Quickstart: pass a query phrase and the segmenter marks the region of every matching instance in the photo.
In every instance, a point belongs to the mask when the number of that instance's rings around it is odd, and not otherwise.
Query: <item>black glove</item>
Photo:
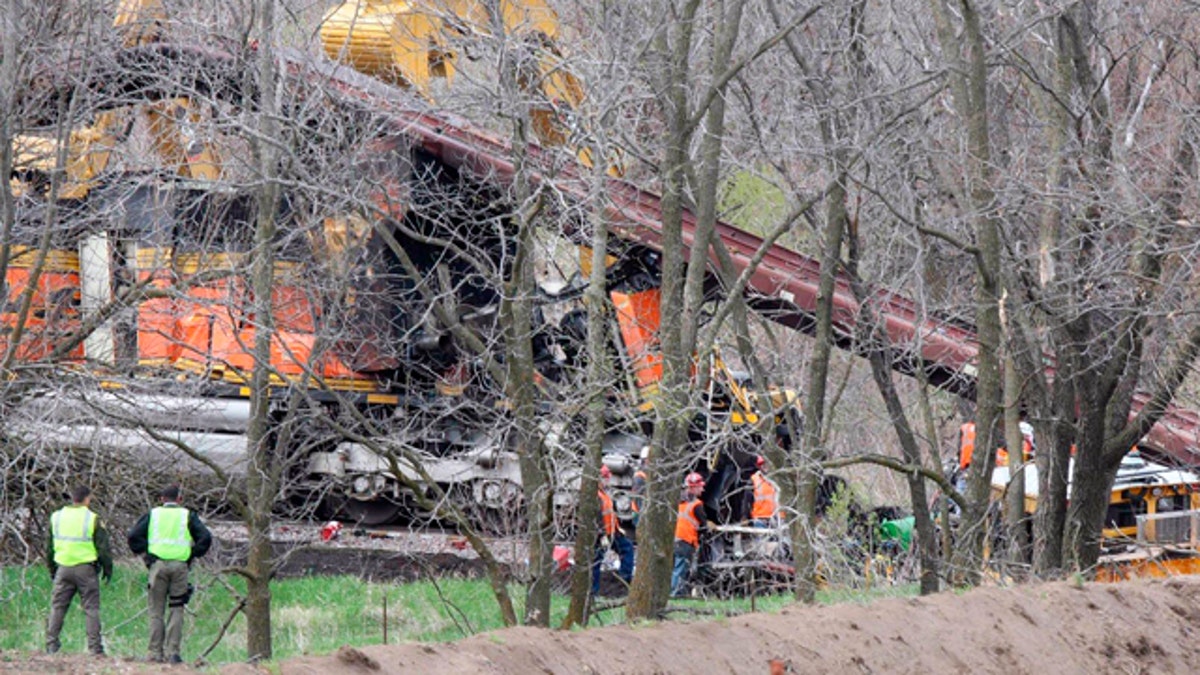
[[[113,569],[111,566],[100,568],[100,577],[106,584],[110,584],[113,576]]]

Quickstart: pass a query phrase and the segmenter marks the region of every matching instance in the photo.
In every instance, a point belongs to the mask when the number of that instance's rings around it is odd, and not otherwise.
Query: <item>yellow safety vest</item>
[[[190,559],[193,541],[188,528],[189,511],[185,508],[177,506],[154,507],[150,514],[148,528],[148,552],[159,559],[174,561],[185,561]]]
[[[70,505],[62,508],[53,514],[51,520],[52,534],[54,546],[54,562],[60,566],[67,567],[91,563],[97,560],[98,556],[93,540],[96,524],[96,515],[83,505]]]

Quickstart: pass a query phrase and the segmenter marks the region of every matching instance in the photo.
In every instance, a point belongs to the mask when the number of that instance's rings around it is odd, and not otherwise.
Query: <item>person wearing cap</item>
[[[100,656],[104,654],[101,631],[99,578],[111,582],[113,567],[109,533],[100,518],[90,509],[91,489],[84,485],[77,485],[71,491],[71,504],[63,507],[52,514],[46,548],[47,565],[53,581],[50,612],[47,625],[45,647],[47,653],[56,653],[61,647],[59,639],[66,612],[76,594],[80,595],[80,603],[84,612],[88,649],[94,655]]]
[[[181,650],[184,608],[191,596],[192,588],[188,581],[188,574],[192,561],[206,554],[211,545],[212,535],[196,513],[179,505],[180,489],[178,485],[168,485],[160,491],[161,506],[154,508],[139,520],[128,534],[128,545],[135,554],[143,555],[149,571],[148,592],[148,608],[150,619],[149,659],[154,662],[182,663]],[[169,611],[164,627],[164,613],[169,606]]]
[[[618,576],[628,585],[632,580],[634,561],[634,550],[633,545],[620,526],[616,512],[613,498],[607,493],[612,475],[611,469],[607,466],[602,466],[600,472],[600,483],[598,494],[601,507],[600,514],[601,527],[592,568],[592,596],[598,595],[599,590],[602,564],[605,553],[611,548],[617,552],[619,560]]]
[[[679,597],[682,590],[689,580],[692,565],[699,547],[700,531],[709,525],[703,503],[700,498],[704,488],[704,481],[700,473],[692,472],[686,476],[684,486],[685,494],[679,505],[675,531],[674,560],[671,582],[671,597]]]
[[[756,459],[756,471],[751,478],[753,489],[753,503],[751,509],[751,526],[763,528],[776,527],[778,514],[778,488],[766,475],[766,464],[764,456],[760,455]]]

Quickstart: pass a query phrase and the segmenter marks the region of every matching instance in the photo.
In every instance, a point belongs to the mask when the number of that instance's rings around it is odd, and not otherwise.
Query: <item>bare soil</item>
[[[568,633],[523,628],[502,630],[446,645],[379,646],[286,662],[282,674],[443,673],[766,673],[781,672],[818,673],[1132,673],[1194,673],[1200,669],[1200,577],[1166,581],[1141,581],[1115,585],[1054,583],[1007,588],[984,588],[961,594],[949,592],[926,598],[880,600],[872,603],[786,609],[778,614],[749,615],[725,620],[690,623],[677,621],[645,626],[618,626]]]
[[[341,649],[337,654],[288,660],[271,671],[289,675],[315,674],[358,675],[397,673],[586,673],[940,673],[1194,673],[1200,669],[1200,577],[1107,584],[1061,582],[1005,588],[983,588],[964,593],[949,592],[926,598],[889,599],[863,604],[789,608],[777,614],[748,615],[724,620],[606,627],[568,633],[527,628],[506,629],[447,644],[410,644]],[[83,656],[33,656],[15,661],[12,653],[0,655],[0,672],[121,673],[192,672],[182,667],[170,669],[131,662],[99,661]],[[269,671],[241,664],[223,667],[225,675],[250,675]]]

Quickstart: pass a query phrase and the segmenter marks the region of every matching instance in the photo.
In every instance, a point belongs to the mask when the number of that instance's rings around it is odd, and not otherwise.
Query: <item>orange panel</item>
[[[278,329],[306,333],[315,333],[315,319],[316,314],[308,295],[303,288],[293,285],[281,285],[274,289],[272,295],[273,316]]]
[[[218,278],[190,288],[178,286],[186,295],[173,299],[154,299],[143,302],[139,308],[139,355],[143,362],[170,364],[185,370],[204,370],[224,379],[238,380],[248,377],[254,365],[253,352],[256,331],[253,320],[252,295],[243,276],[232,275]],[[370,382],[375,379],[350,369],[330,351],[314,359],[315,332],[320,311],[302,286],[288,282],[290,277],[283,277],[272,291],[272,309],[277,331],[271,345],[271,365],[279,375],[288,378],[304,377],[306,364],[319,376],[341,381]],[[164,288],[174,285],[177,278],[187,279],[193,273],[226,269],[223,261],[177,256],[173,265],[170,250],[159,251],[152,263],[151,250],[139,252],[139,260],[157,268],[140,270],[138,277]]]
[[[1182,575],[1193,575],[1200,574],[1200,557],[1179,557],[1177,558],[1147,559],[1112,562],[1101,561],[1097,568],[1096,575],[1096,581],[1103,582],[1117,582],[1140,578],[1163,578]]]
[[[29,314],[25,319],[21,343],[16,350],[15,356],[18,361],[30,362],[45,359],[53,350],[58,340],[70,335],[80,327],[79,303],[80,297],[80,284],[76,258],[72,254],[51,250],[32,294]],[[7,352],[9,337],[19,322],[19,310],[23,295],[29,287],[33,252],[15,255],[5,275],[8,294],[0,313],[0,350]],[[81,343],[66,356],[73,361],[83,359],[83,348]]]
[[[639,390],[658,384],[662,376],[662,360],[657,333],[660,325],[660,312],[661,292],[657,287],[647,290],[629,294],[614,291],[610,293],[617,315],[618,322],[627,355],[631,360]]]

